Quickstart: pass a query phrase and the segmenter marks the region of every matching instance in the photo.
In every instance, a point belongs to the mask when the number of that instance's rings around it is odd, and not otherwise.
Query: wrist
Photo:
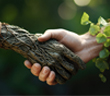
[[[89,59],[91,60],[92,59],[98,56],[99,56],[99,52],[101,51],[103,47],[103,43],[99,43],[101,44],[97,43],[96,38],[96,36],[94,36],[90,35],[89,31],[88,33],[81,35],[82,41],[83,50],[85,50],[85,52],[88,56],[88,61],[87,61],[88,63]]]

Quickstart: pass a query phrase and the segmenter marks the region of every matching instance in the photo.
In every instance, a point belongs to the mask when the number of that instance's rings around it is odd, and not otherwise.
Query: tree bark
[[[49,66],[50,69],[54,71],[56,75],[55,79],[59,84],[63,84],[64,83],[69,79],[71,78],[71,76],[76,74],[79,68],[80,69],[85,69],[85,63],[77,56],[71,51],[62,44],[61,44],[57,41],[55,39],[51,39],[45,42],[40,42],[38,41],[38,37],[42,35],[40,34],[30,34],[28,31],[17,26],[5,24],[6,23],[0,23],[0,48],[6,49],[10,49],[15,51],[20,54],[26,58],[33,64],[36,62],[38,62],[42,67],[45,66]]]

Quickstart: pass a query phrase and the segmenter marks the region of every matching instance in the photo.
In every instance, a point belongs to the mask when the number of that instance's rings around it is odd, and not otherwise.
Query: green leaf
[[[107,81],[106,77],[102,74],[99,74],[99,76],[101,79],[101,81],[105,83]]]
[[[95,64],[98,69],[102,72],[106,71],[105,70],[105,69],[109,69],[109,64],[107,62],[100,58],[98,58]]]
[[[89,31],[91,35],[95,35],[100,31],[100,27],[96,25],[92,24],[91,25],[89,29]]]
[[[98,20],[98,23],[101,25],[106,26],[108,24],[104,18],[100,16]]]
[[[100,51],[99,56],[101,58],[107,58],[108,57],[110,53],[108,49],[104,48],[104,49]]]
[[[89,15],[85,12],[84,12],[81,18],[81,23],[82,25],[86,25],[90,23],[89,19]]]
[[[99,33],[96,37],[96,39],[98,43],[102,43],[106,41],[107,39],[106,35],[105,35],[101,33]]]
[[[110,26],[108,26],[104,29],[104,33],[107,37],[110,36]]]
[[[105,47],[109,47],[110,45],[110,39],[107,39],[105,43],[104,44]]]

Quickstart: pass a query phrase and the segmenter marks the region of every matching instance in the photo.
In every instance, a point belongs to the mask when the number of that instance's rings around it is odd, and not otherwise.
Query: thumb
[[[46,41],[52,38],[53,38],[59,41],[65,36],[65,31],[62,29],[52,29],[45,31],[45,33],[37,39],[41,42],[42,42]]]
[[[50,35],[53,33],[46,31],[42,36],[38,37],[38,41],[43,42],[48,40],[53,37]]]

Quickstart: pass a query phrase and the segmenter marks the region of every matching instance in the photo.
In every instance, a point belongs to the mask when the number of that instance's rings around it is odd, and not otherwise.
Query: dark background
[[[110,0],[0,0],[0,21],[2,22],[6,22],[13,25],[17,25],[28,30],[32,33],[44,33],[46,29],[51,29],[62,28],[75,32],[78,34],[83,34],[88,31],[89,26],[82,26],[80,23],[80,19],[83,13],[83,12],[87,12],[90,16],[90,20],[96,23],[100,15],[106,19],[110,17]],[[91,61],[87,63],[87,68],[84,70],[80,70],[77,75],[73,76],[66,84],[62,85],[49,86],[44,82],[39,81],[38,78],[32,75],[29,69],[26,68],[23,64],[23,63],[25,59],[20,55],[10,50],[6,50],[0,49],[0,95],[84,95],[88,94],[89,95],[110,95],[110,72],[109,70],[105,71],[104,75],[108,78],[106,83],[101,82],[100,78],[99,77],[99,71],[95,66],[93,62]]]

